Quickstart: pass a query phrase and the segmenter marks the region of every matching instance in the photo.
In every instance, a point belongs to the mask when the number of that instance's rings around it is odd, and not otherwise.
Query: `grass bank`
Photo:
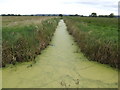
[[[3,27],[2,34],[3,38],[2,39],[2,65],[4,68],[6,64],[15,64],[17,62],[21,62],[34,60],[35,57],[41,53],[41,49],[42,51],[49,43],[50,42],[55,30],[59,20],[59,18],[53,17],[49,17],[31,16],[16,16],[6,17],[7,16],[3,17]]]
[[[87,17],[64,17],[64,19],[67,25],[69,33],[73,35],[80,48],[80,49],[85,55],[86,56],[91,60],[97,61],[103,64],[108,64],[113,67],[118,67],[118,19],[116,18],[103,18]]]

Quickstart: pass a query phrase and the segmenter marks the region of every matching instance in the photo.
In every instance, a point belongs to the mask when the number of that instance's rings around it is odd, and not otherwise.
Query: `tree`
[[[99,15],[99,17],[109,17],[109,15]]]
[[[73,15],[76,16],[80,16],[77,14]]]
[[[61,14],[58,15],[62,18],[60,19],[63,19],[63,15]]]
[[[112,13],[108,16],[112,18],[114,17],[114,13]]]
[[[97,17],[97,13],[91,13],[91,15],[89,16],[96,17]]]
[[[21,16],[19,13],[18,16]]]
[[[64,15],[60,14],[58,15],[61,17]]]
[[[84,17],[82,14],[81,17]]]
[[[1,16],[6,16],[6,14],[2,14]]]

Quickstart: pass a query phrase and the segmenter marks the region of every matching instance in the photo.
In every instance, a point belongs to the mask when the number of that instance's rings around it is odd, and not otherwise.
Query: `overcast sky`
[[[113,14],[118,15],[118,1],[120,0],[0,0],[0,14],[61,14],[59,13],[64,14],[76,14],[85,15],[89,15],[93,12],[95,12],[99,15],[109,15],[111,13],[115,13]]]

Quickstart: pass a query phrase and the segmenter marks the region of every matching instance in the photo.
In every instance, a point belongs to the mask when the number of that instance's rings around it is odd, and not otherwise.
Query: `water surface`
[[[106,65],[100,64],[96,62],[90,61],[80,52],[79,53],[77,52],[78,48],[78,47],[71,36],[68,34],[66,26],[63,20],[61,20],[57,28],[51,43],[50,44],[42,53],[42,54],[37,57],[36,59],[36,63],[32,62],[27,63],[20,63],[14,66],[10,65],[8,67],[4,68],[3,69],[3,88],[65,88],[63,87],[72,88],[117,88],[118,86],[118,74],[117,70],[110,67]]]

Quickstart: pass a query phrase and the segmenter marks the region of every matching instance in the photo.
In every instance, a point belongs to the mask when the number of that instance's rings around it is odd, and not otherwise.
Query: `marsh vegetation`
[[[31,16],[4,16],[3,19],[3,28],[2,33],[3,37],[2,48],[2,65],[4,68],[6,64],[11,64],[15,65],[17,61],[18,62],[21,62],[34,60],[36,56],[40,54],[42,49],[46,48],[46,47],[49,43],[50,42],[56,28],[59,20],[59,18],[53,17],[49,17]]]
[[[116,18],[109,18],[91,17],[64,17],[66,23],[68,28],[69,33],[75,38],[75,40],[78,44],[80,48],[80,49],[89,60],[91,60],[99,62],[103,64],[108,64],[113,67],[118,67],[118,19]]]
[[[51,42],[50,41],[50,45],[47,48],[43,50],[41,55],[38,55],[35,59],[36,63],[30,62],[17,63],[16,65],[10,65],[5,67],[2,72],[3,76],[2,78],[3,80],[2,82],[3,88],[117,88],[118,86],[118,73],[116,69],[111,67],[107,65],[101,64],[93,61],[89,61],[84,55],[82,52],[76,52],[79,48],[76,42],[74,42],[74,38],[68,33],[66,25],[63,20],[61,20],[58,25]]]

